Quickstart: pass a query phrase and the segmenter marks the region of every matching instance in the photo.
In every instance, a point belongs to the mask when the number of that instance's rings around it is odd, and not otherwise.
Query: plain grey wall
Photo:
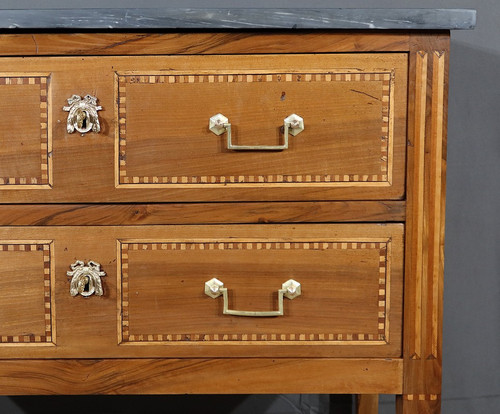
[[[89,0],[83,3],[79,0],[0,0],[0,9],[104,7],[300,7],[475,8],[478,12],[478,25],[475,31],[452,32],[449,112],[445,282],[444,309],[443,414],[477,414],[500,412],[500,138],[500,24],[500,0],[341,0],[311,0],[307,2],[296,0],[213,0],[209,2],[201,0],[168,1],[154,0],[115,0],[111,1]],[[248,413],[312,413],[345,412],[342,407],[345,400],[335,400],[330,409],[328,396],[231,396],[225,397],[62,397],[32,397],[0,398],[0,413],[45,413],[42,404],[54,414],[70,411],[74,414],[81,412],[103,413],[140,412],[209,412],[243,414]],[[381,413],[395,412],[391,398],[382,398]]]

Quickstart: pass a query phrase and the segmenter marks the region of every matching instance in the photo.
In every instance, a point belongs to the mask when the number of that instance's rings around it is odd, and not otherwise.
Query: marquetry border
[[[0,177],[0,186],[5,186],[0,188],[9,189],[44,188],[51,188],[52,184],[52,141],[50,123],[49,84],[50,74],[0,74],[0,87],[3,85],[40,85],[40,95],[39,93],[40,102],[40,175],[35,177]]]
[[[392,181],[393,154],[393,134],[394,71],[366,72],[333,72],[324,73],[276,73],[194,74],[158,74],[116,73],[117,115],[118,122],[117,131],[117,139],[115,145],[115,162],[116,186],[126,185],[131,187],[138,185],[142,188],[144,185],[161,186],[192,186],[249,185],[314,185],[333,186],[360,183],[366,185],[390,185]],[[217,175],[197,176],[128,176],[126,163],[127,127],[126,107],[127,99],[126,88],[128,84],[172,84],[256,82],[351,82],[353,81],[373,81],[382,82],[382,109],[381,118],[382,122],[381,133],[380,174],[346,174],[300,175],[291,174],[249,175],[241,175],[221,176]]]
[[[27,344],[32,345],[34,344],[51,345],[55,344],[55,329],[54,296],[53,292],[54,286],[54,261],[52,249],[52,241],[12,241],[0,243],[0,252],[4,251],[13,252],[26,252],[43,251],[43,272],[44,294],[45,335],[0,335],[0,346],[5,345],[20,345]]]
[[[435,401],[439,399],[440,395],[438,394],[403,394],[403,400],[410,401]]]
[[[390,278],[391,241],[337,241],[298,241],[268,240],[264,242],[256,241],[217,240],[180,242],[168,241],[161,242],[137,241],[130,240],[118,241],[118,284],[120,292],[118,296],[121,300],[118,309],[119,321],[118,328],[119,332],[118,343],[156,343],[161,342],[170,343],[174,342],[189,343],[202,343],[235,341],[240,343],[265,341],[267,343],[310,343],[317,342],[321,343],[330,342],[348,344],[387,344],[389,339]],[[129,327],[129,251],[154,250],[295,250],[322,250],[333,249],[348,250],[375,249],[379,251],[379,276],[377,334],[372,334],[353,332],[333,333],[329,332],[321,333],[309,333],[301,332],[282,334],[243,333],[233,334],[206,334],[201,332],[191,333],[181,333],[153,334],[149,333],[131,334]]]

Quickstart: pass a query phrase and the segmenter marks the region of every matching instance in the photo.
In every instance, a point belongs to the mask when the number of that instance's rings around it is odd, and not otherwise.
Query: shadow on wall
[[[500,405],[500,303],[500,221],[498,217],[500,206],[500,91],[499,83],[500,53],[452,41],[451,50],[448,149],[448,164],[445,257],[444,322],[443,351],[443,414],[497,413]]]
[[[352,414],[352,399],[350,395],[298,395],[210,395],[206,396],[194,395],[172,396],[29,396],[4,398],[9,403],[8,408],[0,404],[0,412],[9,412],[9,414],[31,414],[40,413],[40,407],[44,407],[52,414],[88,414],[89,412],[101,414],[158,413],[181,414],[201,413],[208,414],[305,414]]]

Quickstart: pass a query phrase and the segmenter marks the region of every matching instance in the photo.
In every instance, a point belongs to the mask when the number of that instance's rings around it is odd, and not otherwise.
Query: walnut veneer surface
[[[0,64],[0,390],[1,394],[248,393],[360,393],[358,412],[376,412],[376,393],[397,394],[399,413],[436,413],[440,411],[442,294],[449,32],[384,32],[372,31],[258,32],[0,34]],[[290,137],[290,147],[282,151],[231,151],[226,148],[226,133],[218,137],[208,129],[209,117],[220,112],[227,116],[238,145],[275,145],[283,141],[283,119],[294,112],[304,118],[305,131]],[[277,307],[277,291],[288,278],[302,283],[302,296],[284,300],[284,316],[265,318],[222,315],[222,298],[213,299],[204,294],[204,283],[215,276],[229,289],[229,308],[267,312]],[[65,101],[74,94],[98,96],[101,133],[67,133]],[[104,296],[70,296],[67,272],[75,260],[99,262],[103,272]]]

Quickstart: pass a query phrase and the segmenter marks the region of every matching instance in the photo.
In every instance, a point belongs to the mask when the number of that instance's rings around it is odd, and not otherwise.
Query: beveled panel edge
[[[56,346],[56,328],[55,305],[55,265],[53,244],[53,240],[0,240],[0,251],[26,251],[26,252],[43,250],[44,288],[44,307],[45,325],[45,335],[0,335],[0,347],[11,346],[21,347],[32,346]]]
[[[327,188],[348,186],[369,187],[391,187],[392,182],[394,159],[394,103],[395,69],[383,69],[375,71],[353,69],[332,70],[321,72],[316,70],[296,72],[292,71],[284,73],[273,71],[265,71],[247,70],[241,71],[229,70],[222,73],[166,71],[161,72],[153,71],[147,73],[131,71],[115,72],[115,92],[117,104],[115,108],[116,121],[115,134],[115,188],[143,189],[148,188],[211,188],[281,187],[288,188],[298,187],[313,188],[318,187]],[[382,112],[380,168],[379,174],[328,174],[312,175],[280,174],[244,176],[240,175],[222,176],[215,175],[197,176],[128,176],[126,166],[127,119],[126,104],[126,85],[130,83],[139,84],[169,84],[182,83],[192,84],[196,83],[253,82],[257,76],[260,81],[269,82],[278,81],[291,82],[295,81],[312,82],[318,81],[333,82],[382,81]]]
[[[355,240],[346,238],[322,238],[317,240],[303,239],[267,239],[263,241],[253,238],[240,239],[222,238],[199,240],[173,240],[157,241],[125,239],[117,241],[117,285],[119,294],[117,295],[118,331],[118,345],[211,345],[218,344],[247,345],[389,345],[389,333],[391,262],[391,252],[392,238],[364,238],[360,237]],[[240,334],[177,334],[173,333],[161,334],[144,333],[140,334],[131,334],[129,330],[128,255],[129,250],[207,250],[298,249],[337,249],[344,250],[379,249],[379,268],[378,313],[377,318],[378,334],[352,333],[334,333],[312,334],[307,333],[279,334],[260,334],[256,333]]]
[[[40,177],[0,177],[0,190],[37,189],[51,189],[53,181],[52,156],[52,106],[50,103],[50,73],[36,73],[26,72],[14,73],[10,72],[6,73],[0,72],[0,85],[27,85],[40,84]]]

